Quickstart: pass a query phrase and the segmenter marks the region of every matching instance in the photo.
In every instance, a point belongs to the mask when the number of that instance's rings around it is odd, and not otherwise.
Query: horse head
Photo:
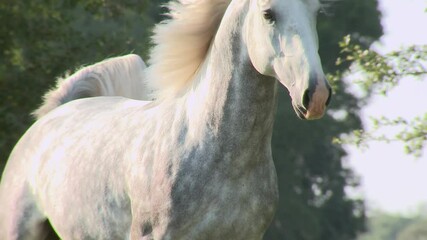
[[[318,39],[316,29],[316,16],[321,4],[316,0],[250,0],[249,10],[245,20],[243,34],[248,50],[249,57],[253,65],[258,72],[278,79],[288,90],[292,99],[292,104],[298,116],[303,119],[316,119],[323,116],[331,96],[331,89],[324,75],[318,53]]]

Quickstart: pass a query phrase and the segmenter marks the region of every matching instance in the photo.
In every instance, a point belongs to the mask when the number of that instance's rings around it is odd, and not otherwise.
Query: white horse
[[[182,0],[170,4],[171,19],[157,26],[154,39],[157,44],[152,53],[150,66],[145,72],[145,77],[158,88],[158,99],[152,102],[132,100],[118,97],[103,97],[75,100],[56,108],[40,119],[25,133],[12,152],[4,172],[0,187],[0,239],[40,239],[43,235],[43,225],[48,220],[60,237],[68,239],[261,239],[273,217],[278,199],[277,180],[271,153],[271,140],[276,101],[277,80],[289,90],[296,113],[300,118],[313,119],[323,116],[331,92],[322,70],[319,57],[315,20],[320,4],[317,0],[231,0],[204,0],[194,1]]]
[[[44,103],[40,108],[33,112],[34,116],[39,119],[57,107],[67,102],[81,98],[101,96],[121,96],[133,99],[142,100],[149,100],[149,87],[145,85],[145,72],[146,66],[143,60],[138,55],[132,54],[108,59],[90,66],[83,67],[75,73],[64,78],[58,78],[56,87],[44,95]]]

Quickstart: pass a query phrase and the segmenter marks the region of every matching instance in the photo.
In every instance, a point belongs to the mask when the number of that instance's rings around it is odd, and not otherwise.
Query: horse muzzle
[[[308,88],[304,90],[301,98],[292,100],[292,104],[294,109],[298,117],[302,119],[309,120],[319,119],[325,114],[326,108],[330,102],[332,92],[330,86],[325,77],[311,77],[310,82]],[[294,101],[298,99],[299,102]]]

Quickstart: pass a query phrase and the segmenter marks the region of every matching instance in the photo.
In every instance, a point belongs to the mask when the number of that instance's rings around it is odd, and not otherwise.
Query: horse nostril
[[[305,109],[308,109],[310,101],[310,95],[309,90],[306,90],[303,95],[302,103]]]

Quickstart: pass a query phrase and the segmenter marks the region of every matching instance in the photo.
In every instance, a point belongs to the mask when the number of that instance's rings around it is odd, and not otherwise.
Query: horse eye
[[[264,19],[271,23],[274,23],[275,21],[275,17],[273,11],[270,9],[268,9],[264,11],[263,14]]]

